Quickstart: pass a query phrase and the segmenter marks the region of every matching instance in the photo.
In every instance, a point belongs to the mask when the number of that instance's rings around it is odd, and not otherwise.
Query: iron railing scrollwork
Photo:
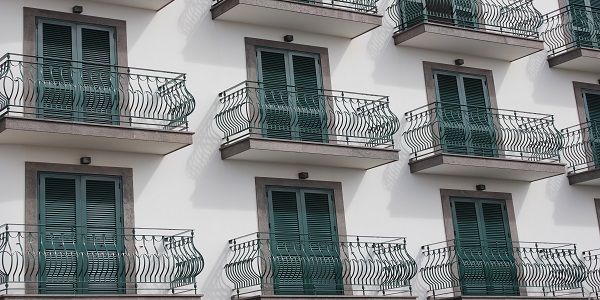
[[[378,13],[378,9],[377,5],[378,0],[281,0],[279,1],[292,2],[296,2],[304,4],[327,7],[338,9],[350,10],[355,12],[375,15]],[[219,5],[226,0],[213,0],[213,6]]]
[[[519,0],[515,1],[507,0],[397,0],[386,10],[395,23],[397,31],[403,31],[423,23],[435,23],[463,28],[487,31],[519,37],[538,39],[538,30],[542,24],[543,16],[535,7],[532,0]]]
[[[366,295],[411,293],[410,280],[416,275],[417,269],[416,261],[407,253],[405,238],[346,236],[295,235],[271,233],[257,233],[230,240],[230,260],[225,266],[226,277],[233,283],[233,292],[238,296],[258,292],[283,292],[295,294],[326,294],[331,295],[340,294],[347,295],[355,293]]]
[[[572,5],[567,5],[545,15],[544,18],[544,27],[542,30],[542,36],[549,49],[549,56],[553,57],[577,48],[589,48],[600,49],[600,9],[588,6]]]
[[[81,293],[135,293],[143,291],[156,291],[168,293],[197,293],[196,278],[204,267],[204,259],[194,243],[193,230],[141,228],[124,228],[59,226],[55,225],[27,225],[7,224],[0,227],[0,293],[8,293],[12,292],[76,294]]]
[[[137,68],[98,64],[78,61],[12,54],[6,54],[0,58],[0,116],[11,116],[57,120],[69,122],[80,122],[175,131],[186,131],[188,127],[188,117],[195,109],[195,100],[187,89],[185,74]]]
[[[578,257],[575,244],[548,243],[540,242],[493,241],[479,240],[470,242],[450,240],[445,242],[422,246],[423,261],[420,270],[420,275],[429,288],[429,292],[435,296],[440,296],[454,293],[458,291],[465,294],[475,291],[481,295],[519,295],[525,288],[528,295],[541,295],[550,297],[575,294],[585,294],[582,284],[586,278],[587,269],[582,260]],[[473,243],[481,246],[473,247]]]
[[[574,174],[597,169],[600,158],[600,122],[596,121],[591,121],[563,129],[561,131],[564,140],[563,155],[568,164],[567,169],[569,174]]]
[[[443,153],[489,157],[493,157],[538,162],[560,162],[559,152],[562,147],[562,140],[560,132],[556,129],[552,115],[515,111],[473,106],[439,103],[435,102],[406,113],[405,117],[407,124],[403,134],[404,141],[411,151],[410,161],[417,160]]]
[[[217,126],[224,134],[223,144],[227,145],[249,137],[260,137],[326,143],[331,143],[372,148],[394,148],[394,134],[400,129],[400,122],[397,116],[390,110],[388,97],[375,95],[330,90],[314,89],[292,86],[276,86],[255,82],[246,81],[221,93],[219,97],[221,107],[215,118]]]
[[[584,261],[587,267],[587,272],[586,285],[590,288],[593,297],[600,300],[600,249],[595,249],[593,250],[587,250],[582,253]]]

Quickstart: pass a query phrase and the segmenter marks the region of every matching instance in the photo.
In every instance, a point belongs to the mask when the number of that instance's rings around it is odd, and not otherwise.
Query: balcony
[[[135,228],[136,229],[97,227],[73,227],[20,225],[8,224],[0,227],[0,299],[23,299],[23,293],[27,294],[27,298],[47,299],[48,294],[67,294],[83,297],[87,294],[104,294],[103,299],[118,299],[123,296],[118,294],[137,294],[136,299],[156,298],[158,294],[173,299],[194,297],[200,299],[200,295],[196,294],[196,277],[204,268],[204,261],[193,240],[193,231],[189,230]]]
[[[600,170],[598,167],[598,159],[600,159],[600,139],[596,138],[600,136],[600,127],[597,121],[592,121],[566,128],[561,131],[564,141],[563,156],[567,163],[567,176],[571,185],[585,185],[600,186]]]
[[[7,54],[0,59],[0,144],[11,144],[116,151],[164,155],[190,145],[193,133],[188,132],[187,118],[194,110],[195,100],[187,90],[184,74],[80,62]]]
[[[595,249],[582,252],[583,260],[587,267],[587,274],[585,283],[589,289],[592,293],[591,297],[593,298],[600,299],[600,249]]]
[[[528,298],[543,299],[559,298],[564,299],[589,299],[584,293],[582,286],[587,274],[586,266],[579,258],[574,244],[547,243],[541,242],[517,242],[476,240],[459,242],[454,240],[423,246],[422,251],[423,258],[420,274],[433,298],[472,299],[524,299]]]
[[[252,0],[213,0],[213,5],[211,9],[212,19],[216,20],[229,21],[285,29],[328,35],[352,39],[382,25],[382,16],[378,14],[377,0]]]
[[[291,86],[271,87],[265,88],[263,83],[247,81],[219,94],[221,107],[215,118],[218,127],[224,134],[221,150],[222,159],[246,160],[268,162],[327,166],[362,169],[368,169],[399,160],[398,150],[394,150],[393,135],[400,129],[399,120],[389,108],[389,99],[385,96],[328,90],[317,90]]]
[[[550,13],[545,16],[545,27],[543,31],[543,37],[549,49],[548,62],[551,67],[562,69],[591,72],[596,73],[600,71],[600,29],[597,24],[600,19],[600,10],[596,8],[576,5],[570,5]]]
[[[404,114],[408,125],[403,135],[405,143],[411,150],[409,165],[412,173],[420,173],[523,181],[530,182],[565,173],[564,164],[560,163],[559,153],[562,143],[560,132],[555,128],[553,116],[549,115],[525,112],[493,109],[481,107],[437,103],[433,103]]]
[[[393,37],[396,45],[406,46],[452,53],[479,56],[506,61],[513,61],[540,51],[544,49],[543,43],[538,36],[538,29],[542,23],[542,15],[534,6],[531,0],[518,0],[514,1],[500,0],[395,0],[388,9],[388,13],[397,26]]]
[[[382,297],[394,299],[417,299],[411,295],[410,281],[417,273],[416,261],[407,253],[405,238],[301,235],[255,233],[229,241],[230,249],[229,261],[225,266],[226,277],[233,283],[233,292],[237,298],[270,299],[307,299],[305,297],[333,299],[344,297],[375,299]]]

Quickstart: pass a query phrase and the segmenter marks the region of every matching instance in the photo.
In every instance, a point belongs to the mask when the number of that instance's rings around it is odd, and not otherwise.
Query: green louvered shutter
[[[123,263],[123,257],[119,255],[123,252],[123,234],[121,193],[118,179],[97,177],[83,177],[82,183],[85,196],[86,231],[88,259],[88,266],[91,275],[86,279],[87,285],[87,293],[110,294],[124,292]]]
[[[454,0],[454,9],[455,25],[460,27],[475,28],[476,26],[476,18],[478,14],[477,9],[478,9],[478,5],[476,1],[468,0],[467,1],[463,0]]]
[[[292,54],[293,82],[295,89],[292,101],[295,101],[295,106],[297,122],[298,139],[303,141],[322,142],[327,142],[326,132],[327,124],[326,116],[324,107],[325,105],[325,100],[321,91],[321,83],[319,63],[318,59],[313,56],[308,56]]]
[[[314,259],[308,260],[308,264],[304,269],[311,270],[319,270],[319,272],[308,272],[312,275],[309,279],[309,287],[308,294],[340,294],[343,290],[343,285],[341,275],[341,264],[339,250],[337,240],[337,232],[333,200],[331,193],[316,191],[302,191],[303,203],[304,201],[306,229],[308,238],[305,244],[305,251]]]
[[[597,47],[597,38],[594,33],[595,29],[594,18],[595,20],[594,14],[589,8],[591,4],[598,5],[597,1],[593,0],[589,2],[585,0],[569,0],[572,23],[572,33],[574,46],[579,47]]]
[[[40,176],[39,188],[40,236],[39,244],[40,254],[39,293],[44,294],[72,294],[77,292],[79,269],[77,263],[76,244],[77,234],[77,191],[79,187],[75,176],[61,175],[44,175]]]
[[[422,0],[408,0],[406,1],[399,1],[398,3],[399,15],[402,19],[402,29],[406,29],[422,23],[425,18],[424,13],[425,15],[424,6]]]
[[[479,221],[476,202],[465,199],[456,199],[452,201],[454,216],[457,253],[459,264],[459,270],[463,295],[486,295],[486,283],[485,270],[481,242],[481,237],[479,226]]]
[[[487,280],[487,295],[499,295],[503,296],[512,295],[518,295],[517,272],[512,249],[512,244],[510,240],[509,227],[505,212],[505,205],[501,203],[481,201],[481,216],[483,219],[483,228],[485,242],[483,244],[486,254],[486,272],[489,277]]]
[[[484,80],[480,78],[466,77],[462,77],[465,99],[467,107],[468,121],[466,125],[467,140],[469,145],[469,154],[480,156],[486,156],[491,157],[496,156],[497,152],[495,131],[493,126],[491,110],[489,108],[487,98],[487,88]]]
[[[268,193],[271,210],[271,221],[270,225],[271,239],[271,247],[274,276],[274,286],[276,294],[285,295],[303,294],[305,289],[302,268],[303,268],[301,240],[301,228],[299,212],[299,192],[292,190],[270,189]]]
[[[292,139],[291,115],[289,99],[288,80],[286,62],[286,54],[281,52],[258,50],[259,60],[259,81],[263,82],[259,90],[259,95],[261,103],[261,125],[264,136],[269,138],[288,139]]]
[[[73,25],[39,21],[38,24],[38,42],[37,46],[40,65],[38,71],[38,115],[43,118],[56,119],[70,121],[75,117],[73,112],[75,93],[74,88],[75,70],[71,62],[75,57],[74,45],[75,35],[75,29]]]
[[[79,48],[82,64],[81,79],[83,91],[80,93],[79,108],[82,114],[83,121],[97,123],[111,124],[118,121],[118,107],[117,92],[115,87],[117,78],[115,71],[110,65],[114,65],[116,61],[113,42],[114,39],[112,30],[80,26],[77,30],[80,30],[81,44]]]
[[[591,158],[597,167],[600,163],[600,94],[593,92],[584,92],[583,95],[586,105],[586,109],[587,119],[589,123],[589,136],[590,142]]]
[[[447,153],[463,154],[467,154],[466,135],[464,123],[463,109],[461,104],[458,77],[456,75],[441,73],[435,73],[435,77],[437,92],[438,109],[436,111],[436,116],[439,120],[440,132],[440,141],[443,151]]]
[[[454,0],[424,0],[426,4],[427,14],[427,20],[431,22],[442,23],[452,25],[454,25]]]

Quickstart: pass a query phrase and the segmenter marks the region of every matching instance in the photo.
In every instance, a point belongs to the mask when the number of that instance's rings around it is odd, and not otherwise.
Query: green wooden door
[[[588,160],[594,163],[595,167],[598,167],[600,160],[600,92],[596,91],[591,91],[583,90],[582,94],[585,104],[586,112],[586,116],[588,123],[589,129],[588,136],[584,137],[589,139],[589,148],[585,155],[589,155]]]
[[[456,251],[460,278],[460,286],[463,295],[485,295],[506,296],[519,294],[516,269],[512,249],[512,244],[506,211],[505,203],[497,200],[474,199],[470,198],[451,198],[452,204]]]
[[[39,292],[43,294],[60,294],[97,293],[101,294],[122,293],[124,289],[123,259],[120,255],[124,250],[123,237],[122,200],[120,178],[97,176],[85,176],[70,174],[41,173],[39,177],[39,218],[40,230],[39,247],[40,257]]]
[[[37,113],[39,117],[71,121],[79,121],[112,124],[118,123],[119,107],[116,69],[112,65],[116,64],[114,29],[107,27],[103,27],[52,20],[40,19],[37,22],[38,82],[38,88]]]
[[[320,63],[318,55],[313,54],[270,49],[259,49],[257,53],[259,86],[259,100],[261,115],[260,121],[263,135],[270,138],[287,139],[318,142],[327,142],[327,119],[325,111],[326,100],[323,94]]]
[[[343,290],[341,279],[341,267],[333,197],[331,191],[280,187],[269,187],[267,192],[269,201],[269,221],[271,241],[270,245],[274,276],[274,287],[275,293],[280,295],[341,294]]]
[[[493,157],[498,155],[495,128],[494,130],[492,111],[489,104],[487,86],[484,78],[475,76],[439,71],[435,71],[434,76],[436,91],[437,108],[435,114],[439,122],[439,130],[441,149],[446,153]]]
[[[581,47],[596,48],[600,47],[600,0],[568,0],[568,4],[570,5],[570,16],[572,20],[570,29],[575,47]]]

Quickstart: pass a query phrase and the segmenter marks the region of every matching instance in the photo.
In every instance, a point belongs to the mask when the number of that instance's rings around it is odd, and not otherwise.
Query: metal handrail
[[[378,13],[378,9],[377,4],[378,0],[277,0],[284,2],[300,3],[310,5],[327,7],[331,7],[331,8],[348,10],[360,13],[368,14],[372,14],[376,15]],[[219,5],[226,0],[213,0],[213,7]]]
[[[542,36],[548,48],[548,56],[552,57],[580,48],[587,48],[600,49],[600,9],[588,6],[574,5],[568,5],[544,15],[544,26],[542,30]]]
[[[405,118],[407,122],[403,135],[403,140],[411,150],[411,161],[418,160],[443,153],[475,156],[490,157],[539,162],[560,162],[559,151],[562,147],[562,139],[559,131],[555,127],[553,115],[510,110],[504,110],[478,106],[450,104],[435,102],[406,113]]]
[[[586,278],[586,268],[582,260],[578,257],[576,246],[570,243],[523,242],[502,240],[478,240],[462,239],[422,246],[422,254],[423,258],[420,269],[420,275],[429,288],[429,293],[435,296],[440,296],[457,292],[466,293],[470,287],[482,293],[489,293],[495,295],[519,295],[522,289],[526,288],[528,295],[540,294],[544,296],[553,296],[568,295],[580,293],[586,296],[582,284]]]
[[[195,109],[195,99],[187,89],[185,74],[122,66],[101,64],[80,61],[7,53],[0,60],[0,116],[9,116],[55,120],[70,122],[79,122],[119,126],[176,131],[186,131],[188,127],[188,117]]]
[[[274,85],[258,82],[245,81],[219,94],[220,109],[215,118],[217,126],[224,134],[223,145],[227,145],[249,137],[256,137],[324,143],[335,143],[368,148],[394,148],[394,135],[400,128],[399,118],[390,110],[388,97],[369,94],[333,90],[305,88],[300,86]]]
[[[253,233],[240,238],[229,240],[230,256],[225,268],[226,277],[233,283],[233,293],[238,296],[256,292],[271,292],[281,290],[293,291],[299,294],[343,294],[355,292],[371,295],[375,293],[385,294],[412,293],[410,281],[417,273],[416,261],[406,252],[406,238],[366,236],[340,236],[305,234],[267,233]]]
[[[39,225],[5,224],[0,227],[0,293],[20,292],[35,293],[86,293],[93,289],[95,293],[136,293],[144,290],[153,291],[169,291],[173,293],[197,292],[196,278],[204,268],[204,260],[194,243],[194,230],[186,230],[158,228],[125,228],[90,226],[64,226],[51,224]]]
[[[542,24],[543,16],[535,7],[532,0],[518,0],[514,1],[508,0],[397,0],[386,10],[395,23],[397,31],[403,31],[424,23],[433,23],[469,29],[486,31],[519,37],[534,39],[538,39],[538,30]]]

